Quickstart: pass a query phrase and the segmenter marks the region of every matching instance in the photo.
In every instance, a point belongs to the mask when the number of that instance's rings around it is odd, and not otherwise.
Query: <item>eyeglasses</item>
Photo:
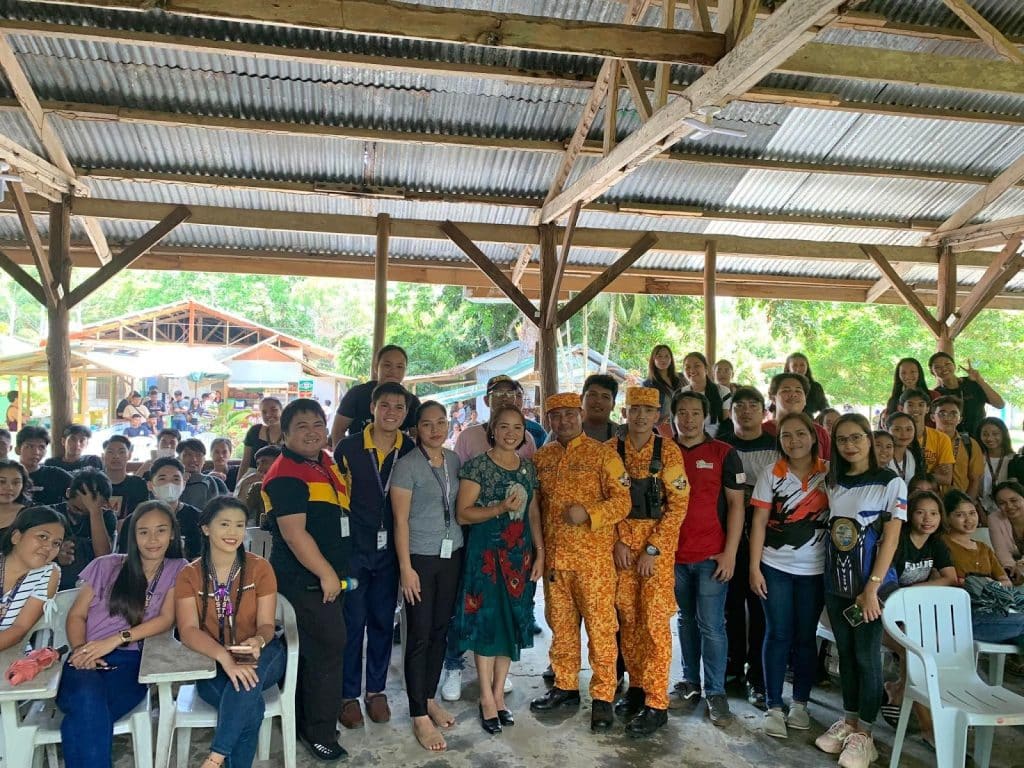
[[[959,419],[960,415],[958,411],[938,410],[935,415],[943,419]]]
[[[852,445],[859,445],[867,436],[864,432],[841,437],[836,437],[835,442],[837,446]]]

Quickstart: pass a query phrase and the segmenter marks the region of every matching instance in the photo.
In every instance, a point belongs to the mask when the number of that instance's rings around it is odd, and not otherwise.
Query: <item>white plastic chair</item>
[[[248,551],[265,559],[269,560],[272,548],[273,538],[271,533],[257,526],[247,528],[246,533],[248,541],[247,546]]]
[[[269,760],[273,718],[279,717],[281,722],[284,765],[288,768],[296,768],[296,725],[295,704],[299,651],[299,642],[296,618],[293,608],[283,595],[277,594],[276,621],[283,624],[287,653],[283,690],[274,685],[263,691],[266,708],[263,722],[260,728],[258,746],[258,760]],[[177,730],[176,743],[178,768],[187,768],[192,728],[216,728],[218,715],[217,710],[199,697],[194,684],[181,686],[177,696],[173,728]]]
[[[53,700],[35,702],[31,705],[22,722],[23,727],[31,729],[34,746],[45,746],[48,768],[58,768],[56,745],[61,742],[60,728],[63,716]],[[129,713],[115,722],[113,731],[115,735],[131,734],[136,768],[153,768],[153,743],[150,698],[148,691],[141,702]],[[67,643],[66,622],[67,616],[80,591],[78,588],[58,592],[54,599],[56,604],[53,619],[42,627],[52,632],[52,646],[59,648]],[[33,759],[33,766],[41,765],[41,754],[36,750]]]
[[[971,536],[972,541],[981,542],[985,544],[990,548],[992,548],[990,529],[986,527],[977,527]]]
[[[1003,686],[1006,656],[1019,654],[1021,650],[1017,645],[1011,644],[983,642],[975,642],[976,653],[980,656],[984,654],[988,657],[986,672],[986,676],[990,685],[997,686]]]
[[[976,727],[974,761],[977,768],[988,768],[995,726],[1024,724],[1024,698],[999,686],[988,685],[977,674],[971,619],[970,596],[961,588],[921,586],[894,592],[886,602],[882,618],[886,631],[906,650],[907,680],[889,768],[897,768],[913,702],[917,701],[930,709],[934,724],[937,765],[953,768],[965,765],[968,727]]]

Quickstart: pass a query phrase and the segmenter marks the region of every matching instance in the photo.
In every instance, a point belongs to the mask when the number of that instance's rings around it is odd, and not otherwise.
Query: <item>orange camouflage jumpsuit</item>
[[[626,518],[616,525],[618,540],[629,547],[634,565],[631,569],[619,570],[615,602],[620,622],[621,649],[629,676],[630,686],[644,689],[646,706],[658,709],[668,709],[668,688],[672,651],[670,620],[677,610],[674,592],[674,557],[680,529],[687,510],[689,489],[681,452],[672,440],[662,438],[661,453],[662,469],[658,474],[663,484],[663,516],[658,520]],[[628,436],[624,440],[626,469],[631,479],[649,478],[655,440],[652,435],[641,449],[636,450]],[[650,578],[640,578],[635,568],[635,561],[650,543],[662,553],[654,558],[654,572]],[[618,437],[606,443],[616,449]]]
[[[552,632],[550,656],[556,687],[566,690],[578,690],[581,652],[580,625],[582,617],[589,637],[589,660],[593,672],[589,691],[593,699],[612,702],[617,685],[616,667],[618,625],[615,608],[616,577],[613,559],[613,547],[616,540],[615,525],[628,515],[631,505],[628,477],[623,464],[614,449],[581,433],[564,447],[557,441],[548,442],[533,456],[540,483],[540,501],[546,550],[545,615]],[[563,510],[574,504],[583,505],[590,519],[580,526],[572,526],[563,521]]]

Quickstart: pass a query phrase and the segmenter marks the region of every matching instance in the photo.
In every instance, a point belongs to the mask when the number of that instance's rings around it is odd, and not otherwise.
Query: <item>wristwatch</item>
[[[645,549],[646,554],[652,556],[656,556],[660,555],[660,550],[655,546],[651,544],[648,544]]]
[[[130,628],[129,630],[124,630],[120,633],[121,641],[122,646],[130,644],[133,641]]]

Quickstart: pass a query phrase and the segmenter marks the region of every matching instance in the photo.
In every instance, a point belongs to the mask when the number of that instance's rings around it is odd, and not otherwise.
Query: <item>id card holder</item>
[[[453,554],[453,540],[450,538],[444,538],[441,543],[440,554],[440,559],[451,559]]]
[[[376,543],[378,552],[386,549],[388,540],[388,535],[386,530],[379,530],[377,533]]]
[[[342,515],[340,519],[340,533],[342,538],[348,538],[350,535],[350,523],[348,515]]]

